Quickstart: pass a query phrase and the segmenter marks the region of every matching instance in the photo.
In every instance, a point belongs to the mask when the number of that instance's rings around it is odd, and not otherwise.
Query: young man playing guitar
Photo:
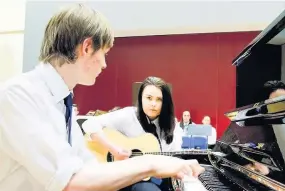
[[[106,127],[115,129],[128,137],[137,137],[147,133],[153,134],[157,139],[159,143],[161,151],[176,151],[181,150],[182,139],[181,134],[175,132],[175,128],[179,128],[178,123],[176,127],[173,104],[171,93],[169,87],[162,79],[155,77],[148,77],[143,82],[138,93],[138,102],[137,107],[128,107],[115,111],[95,117],[93,122],[92,120],[86,121],[86,123],[83,127],[87,133],[91,133],[91,138],[95,141],[108,148],[108,149],[115,157],[123,159],[129,157],[130,152],[119,147],[113,142],[107,138],[103,131],[94,132],[94,126]],[[158,182],[150,180],[151,181],[143,181],[135,184],[124,190],[140,191],[143,190],[155,191],[164,190],[164,184],[156,183]],[[143,144],[150,144],[148,141]]]

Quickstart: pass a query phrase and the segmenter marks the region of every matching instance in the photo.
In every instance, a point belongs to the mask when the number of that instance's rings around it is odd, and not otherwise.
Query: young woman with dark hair
[[[175,127],[175,123],[174,108],[170,90],[168,85],[161,79],[156,77],[148,77],[142,84],[139,90],[138,94],[137,115],[138,120],[145,131],[153,134],[158,133],[161,135],[158,137],[163,137],[167,144],[170,144],[173,140],[173,132]],[[156,129],[150,124],[156,121]],[[158,128],[160,128],[158,132]]]
[[[102,115],[95,118],[96,119],[94,125],[100,124],[100,128],[104,127],[113,128],[117,130],[128,137],[137,137],[146,133],[151,133],[159,140],[161,151],[176,151],[181,149],[182,139],[181,135],[175,131],[175,124],[174,108],[171,94],[169,86],[160,78],[156,77],[148,77],[143,82],[138,92],[137,107],[126,107],[119,110]],[[90,134],[92,139],[98,141],[103,145],[107,147],[110,152],[116,157],[121,159],[128,158],[130,154],[130,152],[120,148],[106,138],[103,132],[99,130],[99,132]],[[134,191],[144,190],[156,191],[162,189],[160,185],[148,180],[147,182],[139,182],[126,189]],[[86,125],[85,130],[90,132],[87,127],[92,127],[92,125]],[[180,128],[178,124],[178,128]]]

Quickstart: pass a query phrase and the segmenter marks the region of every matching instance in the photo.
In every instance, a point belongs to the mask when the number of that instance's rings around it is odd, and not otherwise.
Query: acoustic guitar
[[[146,133],[140,136],[133,138],[126,137],[126,136],[116,130],[108,128],[103,129],[106,137],[118,146],[124,149],[128,150],[132,152],[130,157],[140,156],[145,154],[162,155],[172,156],[179,155],[179,156],[184,155],[207,155],[209,151],[207,150],[187,150],[183,151],[165,152],[161,152],[159,143],[156,137],[150,133]],[[117,159],[102,145],[98,141],[94,140],[90,141],[91,140],[86,139],[87,143],[87,147],[95,154],[99,162],[108,162],[117,161]],[[169,178],[171,179],[166,179],[168,186],[169,184],[168,191],[184,191],[184,185],[181,180],[173,179],[175,178]],[[144,181],[149,180],[147,177]]]
[[[146,133],[138,137],[132,138],[127,137],[118,131],[110,128],[104,128],[103,130],[106,137],[118,146],[124,149],[131,151],[131,157],[140,156],[145,154],[160,155],[172,156],[193,155],[208,155],[209,150],[200,150],[194,149],[177,151],[167,152],[161,152],[159,143],[156,137],[150,133]],[[117,161],[117,159],[103,146],[97,141],[93,141],[87,140],[87,147],[95,154],[98,161],[101,162],[108,162]]]

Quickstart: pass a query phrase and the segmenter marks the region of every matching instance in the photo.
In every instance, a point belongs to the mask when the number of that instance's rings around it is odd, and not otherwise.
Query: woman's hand
[[[113,155],[116,160],[123,160],[129,158],[131,155],[131,151],[127,150],[117,146],[114,146],[111,151],[110,151],[112,155]]]

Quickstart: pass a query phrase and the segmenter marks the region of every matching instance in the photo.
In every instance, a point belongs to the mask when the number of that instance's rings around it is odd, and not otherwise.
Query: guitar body
[[[108,139],[111,140],[116,145],[124,149],[132,151],[133,154],[129,157],[133,157],[142,155],[147,152],[160,152],[160,146],[158,141],[156,137],[150,133],[146,133],[140,136],[133,138],[129,138],[124,135],[116,130],[109,128],[104,128],[103,131]],[[105,147],[98,142],[96,141],[91,141],[87,140],[87,147],[95,154],[98,161],[101,162],[106,162],[117,161],[117,159],[113,157]]]
[[[149,133],[146,133],[140,136],[132,138],[127,137],[121,133],[116,130],[109,128],[104,128],[103,131],[106,137],[110,140],[115,144],[120,147],[127,150],[132,151],[132,153],[130,157],[140,156],[146,153],[150,153],[159,154],[161,153],[159,142],[155,136]],[[96,140],[92,141],[91,141],[86,138],[86,142],[88,149],[92,151],[95,155],[98,161],[104,163],[104,162],[108,162],[117,161],[117,159],[113,157],[107,149],[97,141]],[[167,190],[170,191],[180,191],[184,190],[184,188],[183,184],[180,180],[172,179],[174,178],[171,178],[163,180],[166,181],[169,186]],[[149,178],[144,179],[144,181],[150,180],[149,179]]]

